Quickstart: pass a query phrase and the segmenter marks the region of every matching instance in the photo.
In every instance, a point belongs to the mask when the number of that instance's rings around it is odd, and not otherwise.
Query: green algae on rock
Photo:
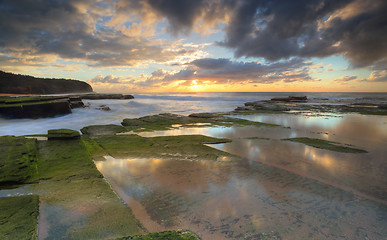
[[[185,135],[161,137],[144,137],[134,134],[128,135],[108,135],[99,137],[94,139],[108,154],[116,158],[132,156],[139,157],[155,157],[172,159],[191,160],[217,160],[218,157],[223,156],[232,156],[229,154],[204,145],[202,143],[220,143],[229,142],[232,140],[214,138],[201,135]]]
[[[71,140],[60,140],[38,141],[39,151],[39,176],[41,180],[49,179],[53,180],[78,179],[101,178],[103,177],[96,168],[89,153],[88,153],[84,144],[80,139],[75,139]]]
[[[104,179],[100,178],[89,178],[91,179],[74,180],[68,181],[64,180],[51,182],[49,181],[34,186],[36,191],[40,192],[41,206],[42,212],[45,212],[43,221],[48,221],[48,237],[54,239],[105,239],[142,233],[145,231],[139,222],[133,215],[131,209],[120,200]]]
[[[79,139],[80,137],[80,133],[77,131],[69,129],[50,129],[52,130],[48,130],[48,140],[57,139],[63,139],[61,140],[70,139]]]
[[[338,114],[349,113],[356,113],[366,115],[387,115],[387,109],[385,104],[361,103],[332,104],[317,102],[311,102],[308,104],[286,103],[273,101],[261,100],[263,101],[249,102],[245,103],[245,107],[237,107],[231,114],[245,115],[250,114],[264,113],[265,114],[277,114],[290,113],[297,114],[305,112],[313,112],[314,114],[327,113],[334,113]]]
[[[333,151],[347,153],[367,153],[367,151],[361,149],[353,148],[339,143],[325,140],[303,137],[299,137],[301,138],[295,138],[283,139],[283,140],[301,143],[314,147]]]
[[[108,155],[106,151],[92,138],[88,135],[83,135],[81,138],[84,144],[86,149],[94,161],[96,161],[105,160],[104,156]]]
[[[199,240],[200,238],[190,231],[186,230],[179,230],[177,231],[167,231],[151,233],[141,235],[131,236],[121,238],[113,239],[116,240],[155,240],[153,239],[162,240]]]
[[[0,233],[1,239],[7,239],[11,240],[16,239],[37,239],[38,231],[37,224],[38,226],[39,204],[39,197],[36,195],[27,195],[29,196],[9,197],[0,198]]]
[[[167,113],[163,113],[161,114],[148,116],[137,118],[128,119],[124,119],[121,124],[129,131],[140,132],[144,131],[165,130],[173,129],[177,124],[180,127],[192,127],[194,124],[207,123],[211,126],[222,126],[229,127],[235,125],[243,126],[247,125],[264,126],[277,126],[279,125],[257,122],[249,121],[247,120],[228,117],[224,116],[224,114],[214,113],[202,113],[192,114],[188,116],[179,115]],[[196,128],[201,125],[195,125]],[[207,127],[209,125],[204,125]]]
[[[114,134],[127,131],[125,127],[118,125],[111,124],[107,125],[93,125],[85,127],[84,126],[81,130],[82,133],[92,137],[95,136],[103,135],[107,135]]]
[[[7,136],[2,136],[0,139],[0,185],[6,185],[19,184],[23,183],[36,181],[38,178],[37,155],[37,151],[38,151],[35,139],[28,139],[23,137]]]
[[[60,140],[38,141],[39,147],[39,173],[42,180],[49,180],[33,186],[34,190],[39,193],[42,205],[42,209],[48,209],[45,216],[56,221],[50,221],[47,234],[52,238],[87,239],[103,239],[121,236],[136,234],[143,232],[143,228],[133,215],[129,207],[123,204],[97,169],[82,139],[72,139],[68,140]]]
[[[0,115],[6,118],[33,118],[48,117],[52,117],[59,114],[68,114],[72,112],[71,108],[83,107],[84,105],[80,98],[75,97],[57,96],[25,96],[21,97],[0,97]]]

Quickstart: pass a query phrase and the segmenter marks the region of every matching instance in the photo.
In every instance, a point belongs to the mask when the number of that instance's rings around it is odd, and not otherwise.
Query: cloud
[[[189,63],[185,69],[178,71],[166,71],[162,69],[155,70],[148,78],[143,75],[136,79],[125,81],[129,84],[141,87],[160,87],[169,85],[177,82],[181,85],[191,85],[194,80],[196,84],[233,84],[254,83],[267,84],[279,82],[283,82],[288,83],[292,82],[319,81],[319,79],[315,79],[310,76],[308,67],[311,63],[305,62],[300,59],[294,59],[287,61],[268,64],[264,64],[257,62],[234,62],[228,59],[218,59],[207,58],[195,60]],[[97,79],[101,79],[103,76],[97,76]]]
[[[145,62],[164,62],[173,61],[179,57],[191,55],[196,53],[195,48],[184,48],[180,42],[153,39],[144,37],[140,33],[131,35],[115,28],[114,24],[109,25],[108,19],[112,18],[118,14],[113,1],[96,2],[89,0],[71,0],[67,1],[49,0],[32,1],[26,0],[15,1],[9,0],[0,1],[0,51],[20,60],[26,57],[32,57],[48,55],[55,55],[63,59],[72,59],[78,61],[82,61],[91,66],[133,66]]]
[[[236,4],[236,1],[230,0],[181,0],[177,1],[169,0],[145,0],[146,4],[143,5],[148,6],[159,15],[166,18],[168,21],[168,31],[176,36],[178,33],[189,34],[197,24],[203,27],[198,29],[204,30],[203,26],[215,27],[216,23],[226,21],[230,12]]]
[[[376,70],[372,72],[368,78],[364,79],[361,79],[358,81],[363,82],[369,82],[376,83],[380,82],[383,83],[387,83],[387,70]]]
[[[358,76],[344,76],[340,78],[333,80],[335,82],[343,84],[347,84],[349,82],[355,82],[378,83],[387,83],[387,70],[376,70],[372,72],[371,72],[368,78],[360,78],[359,80]]]
[[[271,61],[293,57],[323,57],[335,54],[343,54],[356,66],[365,66],[387,57],[387,32],[385,28],[387,19],[387,2],[382,0],[345,0],[341,1],[329,0],[312,1],[306,0],[289,1],[285,0],[257,1],[240,1],[233,15],[230,22],[226,28],[226,39],[220,45],[235,49],[236,56],[261,57]],[[354,13],[349,16],[348,11]]]
[[[307,58],[314,57],[325,57],[338,54],[346,56],[355,67],[361,67],[368,66],[387,57],[387,32],[385,28],[387,17],[387,2],[383,0],[297,0],[293,1],[281,0],[258,1],[254,0],[200,0],[196,1],[186,0],[175,1],[171,0],[121,0],[122,9],[129,11],[135,9],[145,19],[146,14],[152,13],[154,22],[163,18],[168,21],[167,30],[175,36],[180,33],[186,34],[199,29],[197,25],[207,25],[214,28],[218,27],[223,30],[223,25],[226,34],[224,39],[219,45],[233,49],[236,57],[262,57],[270,61],[275,61],[297,57]],[[222,27],[216,23],[223,23]]]
[[[150,77],[144,84],[160,84],[180,78],[189,81],[195,78],[221,82],[249,81],[258,83],[279,81],[290,82],[315,80],[310,75],[312,66],[304,60],[314,57],[324,57],[341,54],[347,57],[355,68],[360,67],[370,69],[376,73],[372,81],[382,81],[384,76],[381,72],[387,60],[387,33],[386,29],[387,15],[387,1],[383,0],[269,0],[265,1],[249,0],[113,0],[96,1],[90,0],[36,0],[1,0],[0,5],[0,62],[10,69],[14,66],[45,66],[55,64],[60,64],[60,60],[80,62],[91,67],[136,67],[145,63],[155,63],[169,65],[170,69],[180,67],[181,71],[164,71],[165,78]],[[216,44],[233,50],[237,58],[247,57],[262,58],[271,63],[265,64],[254,62],[231,61],[227,59],[206,58],[210,54],[201,46],[187,46],[186,41],[172,40],[165,32],[177,36],[194,32],[207,33],[209,28],[225,32],[224,39]]]
[[[333,80],[335,82],[343,84],[347,84],[348,82],[358,80],[358,77],[356,76],[343,76],[343,77]]]
[[[238,83],[247,81],[251,83],[272,83],[280,81],[290,82],[299,81],[311,81],[315,80],[311,78],[308,73],[308,67],[311,63],[307,63],[300,59],[296,58],[286,61],[278,62],[267,64],[263,64],[259,62],[235,62],[225,59],[207,59],[194,60],[191,64],[196,71],[195,75],[193,78],[204,81],[208,80],[211,81],[215,81],[218,83]]]
[[[102,75],[98,75],[95,77],[89,80],[89,83],[120,83],[122,82],[120,77],[115,77],[115,76],[110,74],[110,75],[103,77]]]

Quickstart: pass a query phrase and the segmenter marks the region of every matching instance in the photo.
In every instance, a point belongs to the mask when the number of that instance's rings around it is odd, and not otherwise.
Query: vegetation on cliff
[[[87,83],[82,81],[65,79],[60,79],[38,78],[26,75],[15,74],[6,72],[0,71],[0,93],[25,94],[48,94],[71,93],[79,93],[92,92],[93,90],[91,86]]]

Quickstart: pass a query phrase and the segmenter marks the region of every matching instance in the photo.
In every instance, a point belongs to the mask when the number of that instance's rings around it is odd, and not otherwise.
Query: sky
[[[0,70],[8,72],[51,78],[69,78],[88,82],[96,92],[142,93],[147,92],[387,92],[387,0],[178,0],[0,0]]]

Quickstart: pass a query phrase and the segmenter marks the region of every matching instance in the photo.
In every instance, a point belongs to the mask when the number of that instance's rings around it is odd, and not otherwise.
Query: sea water
[[[269,100],[274,97],[301,96],[307,96],[309,100],[316,101],[322,100],[331,104],[340,103],[347,103],[353,101],[383,103],[387,103],[387,93],[286,93],[250,92],[246,93],[240,92],[228,92],[226,93],[156,93],[134,94],[135,99],[127,100],[84,100],[84,103],[89,107],[73,109],[73,114],[61,115],[52,118],[30,119],[8,119],[0,118],[0,136],[5,135],[13,135],[46,134],[48,129],[66,128],[75,130],[79,130],[85,126],[101,124],[120,124],[124,118],[135,118],[153,114],[166,113],[170,113],[186,115],[199,112],[225,112],[234,110],[236,107],[241,106],[246,102],[264,100]],[[96,109],[99,105],[106,105],[112,110],[104,111]]]
[[[145,159],[132,157],[118,159],[108,156],[106,161],[96,161],[96,166],[122,200],[126,202],[136,217],[149,231],[159,231],[173,229],[189,229],[206,239],[384,239],[386,235],[387,210],[385,202],[386,170],[387,116],[372,116],[356,114],[324,114],[315,116],[284,114],[256,114],[234,117],[282,125],[276,128],[251,126],[239,127],[203,127],[181,128],[140,134],[145,137],[187,134],[196,134],[233,139],[230,143],[210,145],[215,148],[242,157],[238,162],[216,161],[192,161],[165,159]],[[352,102],[387,103],[387,94],[382,93],[190,93],[135,94],[135,100],[84,100],[87,108],[74,109],[72,114],[52,118],[8,120],[0,118],[0,135],[20,135],[46,133],[48,129],[67,128],[78,130],[85,126],[97,124],[119,124],[124,119],[166,112],[187,115],[196,112],[227,112],[250,101],[268,100],[274,97],[305,96],[312,102],[322,102],[332,104],[347,104]],[[369,151],[364,154],[339,153],[281,140],[289,137],[311,137],[348,144]],[[2,193],[5,195],[29,194],[29,189],[19,189]],[[106,104],[112,111],[105,112],[94,108]],[[41,214],[51,214],[47,205],[41,208]],[[68,218],[69,225],[78,223],[73,219]]]

